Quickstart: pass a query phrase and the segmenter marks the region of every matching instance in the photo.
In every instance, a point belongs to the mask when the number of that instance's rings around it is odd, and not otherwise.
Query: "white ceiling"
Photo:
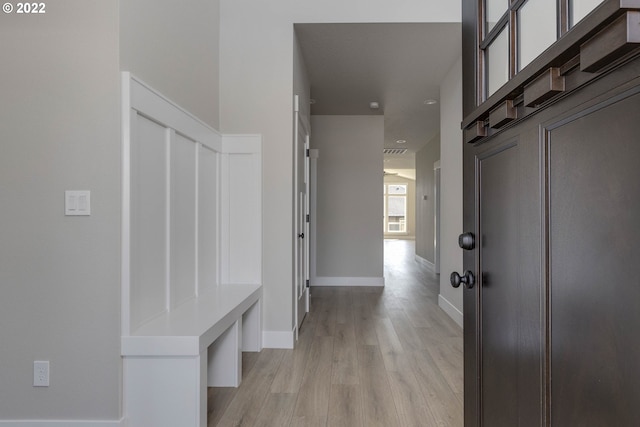
[[[296,24],[295,29],[307,67],[311,86],[311,97],[316,102],[310,107],[313,115],[359,115],[384,114],[385,132],[385,148],[408,148],[405,156],[385,156],[385,170],[415,168],[414,154],[438,133],[440,119],[439,84],[460,54],[461,44],[461,25],[457,23],[414,23],[396,24]],[[380,102],[380,110],[371,110],[368,105],[372,101]],[[427,98],[439,101],[437,105],[424,105]],[[407,140],[406,144],[397,144],[396,140]]]

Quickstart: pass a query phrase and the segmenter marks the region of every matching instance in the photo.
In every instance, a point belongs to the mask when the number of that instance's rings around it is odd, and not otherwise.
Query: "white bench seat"
[[[134,331],[134,335],[122,337],[122,356],[195,356],[205,349],[226,330],[260,298],[262,291],[261,285],[252,284],[219,285],[215,290],[205,293],[198,298],[187,301],[172,311],[152,320]]]
[[[121,352],[124,361],[125,401],[129,425],[137,427],[157,426],[206,427],[207,402],[207,386],[239,386],[241,379],[241,351],[261,351],[261,323],[260,302],[263,286],[255,284],[219,285],[213,290],[183,303],[175,309],[146,323],[134,331],[132,335],[122,337]]]

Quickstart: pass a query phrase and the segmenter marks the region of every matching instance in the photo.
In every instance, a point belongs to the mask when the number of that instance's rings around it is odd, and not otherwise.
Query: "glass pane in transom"
[[[487,98],[507,82],[509,78],[509,42],[508,38],[509,30],[508,24],[503,31],[499,34],[487,48],[485,52],[486,68]]]
[[[528,0],[518,11],[518,16],[519,24],[518,28],[519,52],[519,69],[523,69],[527,65],[557,40],[557,15],[556,0]]]
[[[603,3],[603,0],[571,0],[570,5],[571,25],[573,26],[581,20],[600,4]]]
[[[485,0],[485,8],[486,36],[496,24],[505,13],[507,11],[509,4],[509,0]]]

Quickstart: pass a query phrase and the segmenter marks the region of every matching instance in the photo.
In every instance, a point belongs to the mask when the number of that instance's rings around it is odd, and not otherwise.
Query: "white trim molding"
[[[389,233],[385,233],[382,237],[386,240],[415,240],[415,235],[393,233],[393,234]]]
[[[417,262],[432,272],[435,272],[435,264],[422,257],[418,255],[415,255],[415,261]]]
[[[73,420],[62,421],[60,420],[0,420],[0,426],[5,427],[126,427],[128,424],[124,418],[120,420],[110,421],[95,421]]]
[[[385,286],[385,281],[384,277],[315,277],[310,286],[336,286],[340,287],[351,286],[376,286],[381,287]]]
[[[438,300],[438,304],[441,309],[446,313],[461,327],[463,327],[463,313],[459,310],[449,301],[440,294],[439,293]]]
[[[283,349],[294,349],[294,343],[295,331],[263,331],[262,336],[262,348]]]

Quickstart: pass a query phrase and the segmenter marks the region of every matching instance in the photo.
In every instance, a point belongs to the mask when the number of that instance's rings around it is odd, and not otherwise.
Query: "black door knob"
[[[455,288],[459,288],[460,284],[464,284],[465,288],[469,289],[473,288],[475,282],[475,278],[472,272],[468,270],[466,270],[461,277],[457,272],[451,273],[450,278],[450,284]]]
[[[304,233],[300,233],[299,235],[298,233],[298,238],[304,239]]]
[[[471,250],[475,248],[475,237],[473,233],[469,232],[466,232],[459,235],[459,247],[465,250]]]

